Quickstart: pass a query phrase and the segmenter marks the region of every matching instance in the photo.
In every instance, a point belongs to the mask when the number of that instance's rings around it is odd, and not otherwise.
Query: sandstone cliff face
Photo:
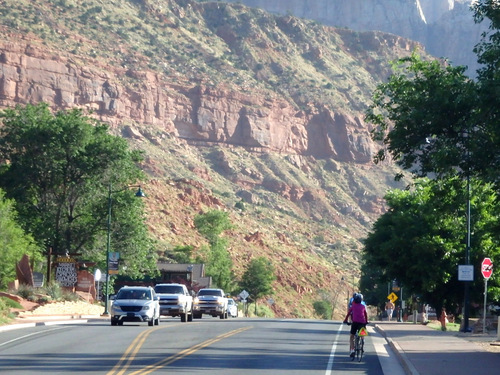
[[[116,128],[124,124],[151,126],[188,141],[199,143],[222,143],[245,147],[255,151],[292,153],[323,158],[331,157],[339,161],[363,163],[369,162],[374,151],[367,127],[359,117],[323,108],[312,108],[308,113],[298,110],[286,101],[269,99],[233,91],[223,88],[212,88],[201,85],[182,87],[171,85],[166,78],[157,74],[98,65],[98,61],[78,62],[49,50],[42,50],[25,41],[17,43],[0,42],[0,107],[9,107],[18,104],[46,102],[55,108],[85,107],[92,110],[103,121]],[[129,85],[124,77],[138,79],[141,84]]]
[[[480,40],[481,33],[488,27],[484,24],[476,25],[473,20],[473,15],[469,8],[472,0],[358,0],[354,1],[336,0],[276,0],[271,2],[264,0],[226,0],[230,2],[240,2],[252,7],[258,7],[274,13],[283,14],[290,13],[298,17],[318,20],[324,24],[339,27],[345,27],[358,31],[367,31],[378,30],[391,33],[421,42],[429,53],[437,57],[445,57],[451,60],[454,65],[468,65],[470,75],[478,68],[476,55],[471,50]]]

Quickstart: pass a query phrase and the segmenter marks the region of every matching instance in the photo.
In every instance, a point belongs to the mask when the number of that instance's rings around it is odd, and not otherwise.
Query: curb
[[[407,375],[420,375],[409,359],[407,357],[404,351],[397,342],[395,342],[390,338],[388,338],[386,332],[379,325],[375,324],[375,328],[384,338],[390,347],[396,355],[403,369]]]
[[[15,321],[10,324],[0,326],[0,332],[10,331],[18,329],[29,328],[39,326],[65,325],[74,324],[82,324],[87,323],[90,321],[107,319],[97,315],[86,316],[74,315],[70,315],[68,316],[43,316],[37,317],[35,316],[28,319],[35,321],[31,322],[23,322]]]

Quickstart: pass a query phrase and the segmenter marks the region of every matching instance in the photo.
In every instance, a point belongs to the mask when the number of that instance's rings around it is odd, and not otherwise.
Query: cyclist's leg
[[[355,322],[351,325],[350,334],[350,341],[349,339],[350,347],[350,351],[351,357],[354,352],[354,344],[355,335],[357,331],[357,327]]]

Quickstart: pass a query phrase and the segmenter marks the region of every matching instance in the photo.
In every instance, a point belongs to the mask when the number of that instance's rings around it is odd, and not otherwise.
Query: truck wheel
[[[181,322],[186,322],[187,320],[187,316],[188,314],[186,313],[184,313],[180,315],[181,319]]]
[[[188,322],[192,322],[193,320],[193,314],[191,313],[192,314],[188,314]]]
[[[225,319],[224,316],[226,314],[222,313],[220,316],[220,319]]]

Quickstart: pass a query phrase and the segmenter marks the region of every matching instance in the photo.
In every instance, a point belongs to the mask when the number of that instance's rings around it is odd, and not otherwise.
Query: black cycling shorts
[[[350,332],[353,335],[355,335],[358,330],[363,327],[366,327],[366,323],[352,322]]]

